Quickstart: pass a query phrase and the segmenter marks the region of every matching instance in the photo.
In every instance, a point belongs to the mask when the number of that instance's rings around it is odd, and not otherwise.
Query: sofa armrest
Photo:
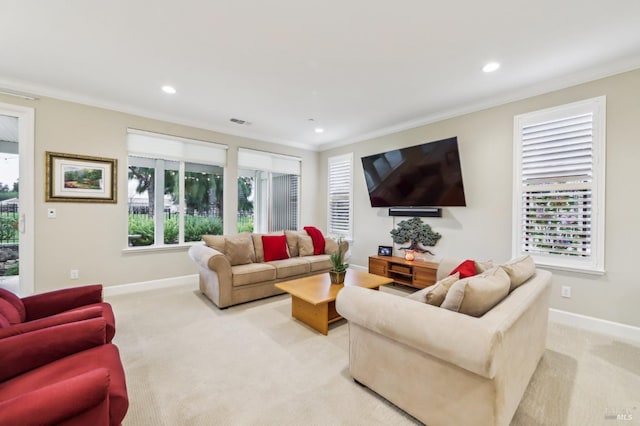
[[[488,378],[495,377],[494,354],[499,344],[500,336],[493,327],[489,327],[480,319],[387,293],[358,287],[345,287],[338,294],[336,304],[337,312],[349,321],[365,328],[464,369]]]
[[[103,307],[98,305],[79,309],[66,312],[23,323],[16,324],[6,328],[0,329],[0,339],[37,330],[58,325],[94,318],[102,317],[103,313]]]
[[[0,339],[0,381],[2,381],[75,353],[94,347],[106,344],[106,322],[104,318],[93,318],[91,319],[59,325]]]
[[[199,267],[200,274],[199,285],[202,292],[208,297],[219,307],[225,307],[232,304],[232,267],[227,257],[219,251],[203,244],[197,244],[190,247],[189,251],[189,255]]]
[[[196,263],[199,267],[211,270],[220,273],[227,273],[231,276],[231,265],[227,257],[219,251],[203,244],[198,244],[190,247],[189,251],[189,255]]]
[[[102,302],[102,284],[96,284],[79,287],[69,288],[29,296],[22,299],[26,312],[26,320],[29,321],[60,313],[61,312],[91,304]]]
[[[93,425],[108,425],[109,416],[108,391],[110,380],[109,371],[105,368],[98,368],[71,378],[54,383],[45,385],[41,388],[0,401],[0,424],[7,425],[32,425],[59,424],[91,410],[96,410],[98,415],[90,419]]]

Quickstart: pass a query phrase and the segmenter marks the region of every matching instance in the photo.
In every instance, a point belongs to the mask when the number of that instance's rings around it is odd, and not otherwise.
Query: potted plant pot
[[[331,271],[329,272],[331,283],[334,284],[343,284],[345,279],[346,271]]]

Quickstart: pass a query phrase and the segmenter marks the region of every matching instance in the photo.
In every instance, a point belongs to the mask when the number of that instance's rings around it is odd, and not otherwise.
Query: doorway
[[[34,174],[34,109],[0,103],[0,286],[22,296],[31,294],[35,291],[34,274]]]

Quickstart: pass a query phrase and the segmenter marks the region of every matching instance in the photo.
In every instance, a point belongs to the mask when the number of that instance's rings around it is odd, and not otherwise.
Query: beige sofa
[[[338,312],[348,320],[350,337],[349,362],[350,373],[356,381],[371,389],[429,426],[448,425],[508,425],[512,418],[545,349],[549,303],[551,276],[550,272],[534,269],[534,275],[518,287],[509,292],[508,296],[482,316],[475,317],[424,303],[426,289],[410,297],[405,297],[348,286],[338,294],[336,306]],[[442,262],[438,271],[438,279],[445,277],[458,262]]]
[[[192,245],[189,250],[189,255],[199,267],[199,287],[203,294],[213,301],[216,306],[222,308],[283,293],[274,286],[275,283],[321,273],[328,272],[332,267],[328,256],[338,248],[337,240],[325,236],[325,254],[313,255],[313,243],[306,231],[285,231],[278,234],[255,234],[245,233],[223,236],[203,235],[203,244]],[[286,235],[286,248],[289,258],[265,262],[262,235]],[[346,251],[349,244],[343,242]]]

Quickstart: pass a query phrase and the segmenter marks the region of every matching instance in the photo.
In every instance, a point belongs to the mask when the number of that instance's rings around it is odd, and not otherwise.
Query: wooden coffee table
[[[328,273],[321,274],[275,284],[276,287],[290,294],[292,302],[292,316],[325,335],[328,335],[328,325],[343,318],[336,312],[335,302],[338,292],[345,286],[355,286],[373,289],[377,290],[380,286],[392,283],[392,279],[352,269],[347,269],[344,284],[331,284]]]

